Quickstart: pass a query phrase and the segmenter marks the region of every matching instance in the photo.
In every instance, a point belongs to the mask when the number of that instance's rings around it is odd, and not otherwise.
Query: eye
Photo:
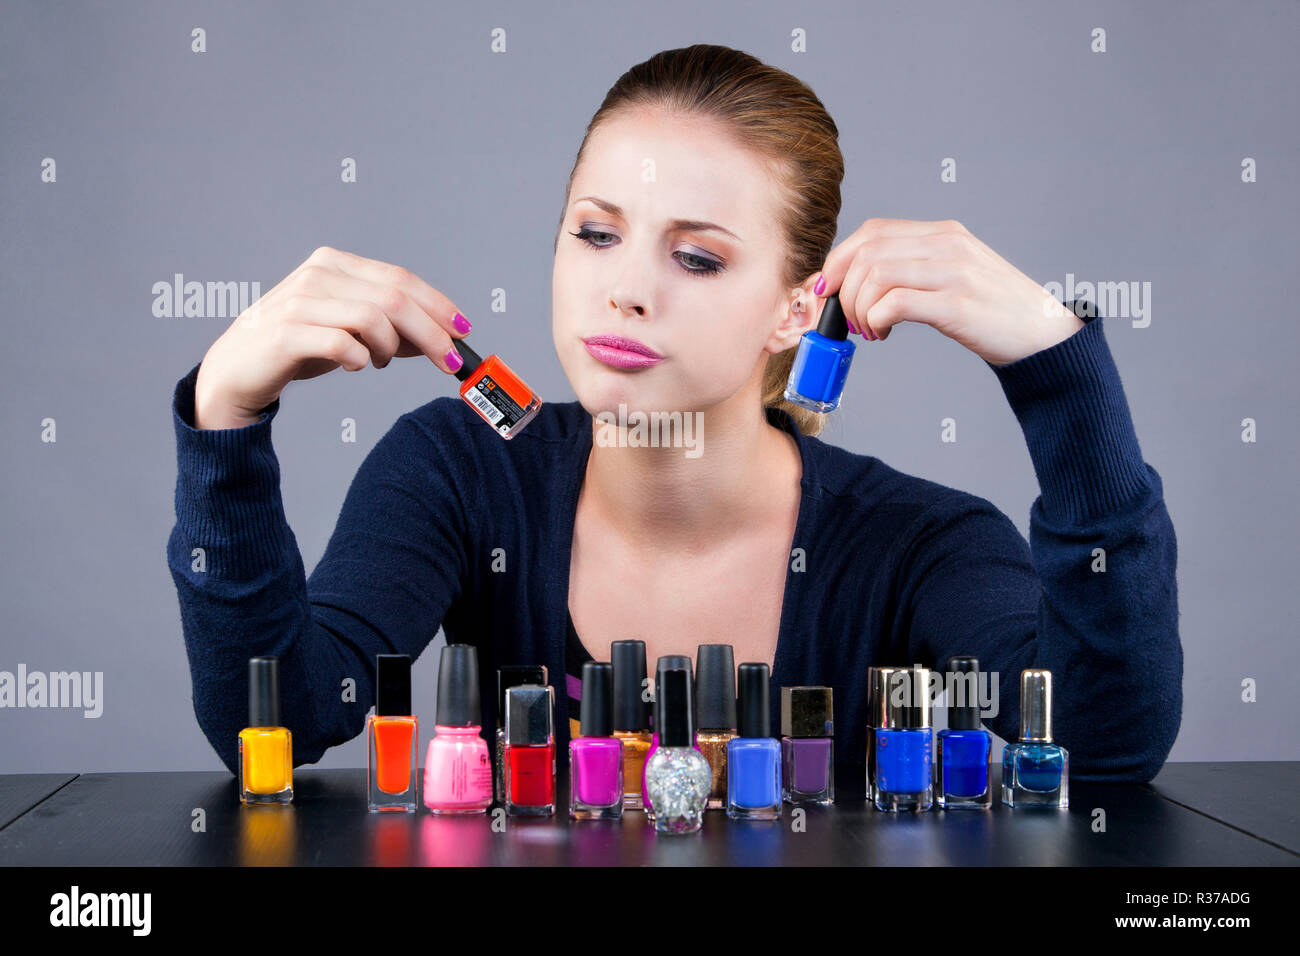
[[[706,257],[683,252],[673,254],[682,265],[683,270],[689,274],[700,276],[709,276],[718,275],[724,268],[722,264]],[[611,246],[614,242],[595,242],[596,237],[616,238],[610,233],[592,230],[584,226],[577,231],[569,233],[592,248],[603,249]],[[687,260],[698,263],[696,267],[687,264]]]
[[[606,248],[608,244],[600,244],[593,241],[593,237],[598,236],[603,236],[608,237],[612,234],[590,230],[585,227],[580,227],[579,231],[575,233],[569,233],[594,248]]]

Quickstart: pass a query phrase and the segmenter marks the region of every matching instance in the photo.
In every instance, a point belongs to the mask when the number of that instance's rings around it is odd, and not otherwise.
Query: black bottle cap
[[[664,655],[659,657],[656,664],[654,686],[654,703],[652,707],[653,725],[653,730],[658,733],[660,717],[658,706],[658,692],[661,675],[665,670],[673,668],[685,669],[691,679],[692,697],[692,711],[694,702],[693,698],[694,678],[692,668],[692,659],[686,655]]]
[[[254,657],[249,660],[249,727],[281,727],[280,702],[278,680],[278,657]]]
[[[481,722],[480,690],[476,646],[465,644],[451,644],[443,647],[440,654],[435,724],[446,726],[478,726]]]
[[[656,684],[657,686],[659,672],[663,671],[670,668],[683,668],[691,675],[693,663],[690,657],[686,655],[664,655],[659,657],[656,666]]]
[[[764,738],[770,736],[770,671],[767,663],[741,663],[738,669],[738,735],[744,738]]]
[[[505,723],[506,742],[512,746],[536,747],[553,743],[554,733],[554,700],[553,689],[548,686],[526,684],[508,688],[506,700],[507,711]]]
[[[690,747],[694,745],[695,728],[692,678],[689,667],[669,666],[657,669],[656,690],[656,727],[659,738],[659,745],[663,747]]]
[[[978,687],[979,662],[977,658],[969,656],[956,656],[949,660],[947,670],[951,674],[972,676],[960,676],[954,680],[950,678],[949,703],[947,711],[948,727],[955,730],[980,730]],[[960,706],[953,706],[955,701],[962,701]]]
[[[726,644],[703,644],[698,646],[695,685],[697,726],[709,730],[736,729],[736,681],[733,646]]]
[[[470,347],[466,339],[452,340],[453,347],[463,359],[463,364],[452,373],[463,383],[477,368],[483,361],[476,351]]]
[[[588,661],[583,664],[582,675],[580,734],[584,737],[610,737],[613,730],[613,677],[614,669],[612,663]]]
[[[848,336],[848,324],[839,299],[839,293],[834,293],[825,300],[819,320],[817,331],[824,337],[833,339],[846,340]]]
[[[833,737],[833,688],[817,685],[813,686],[787,686],[781,688],[781,732],[783,737]]]
[[[544,686],[548,685],[547,670],[544,665],[504,665],[498,669],[498,701],[497,720],[499,728],[504,726],[506,707],[506,691],[511,687],[532,684]]]
[[[613,670],[613,728],[619,731],[642,732],[650,728],[650,702],[643,698],[646,676],[646,650],[644,640],[619,640],[611,643],[611,662]]]
[[[411,659],[408,655],[392,654],[381,654],[376,657],[377,680],[376,685],[376,716],[408,716],[412,715],[411,700]]]

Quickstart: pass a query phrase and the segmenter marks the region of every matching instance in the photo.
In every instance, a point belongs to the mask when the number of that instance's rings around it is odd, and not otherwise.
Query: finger
[[[458,308],[446,295],[408,270],[400,266],[329,247],[320,247],[307,261],[325,265],[357,278],[399,289],[409,296],[453,338],[462,338],[470,332],[471,325]]]
[[[872,306],[891,289],[901,287],[932,291],[952,286],[961,277],[961,264],[956,260],[931,258],[897,258],[874,259],[869,255],[859,255],[852,263],[840,290],[840,301],[847,319],[856,325],[858,331],[872,341],[881,337],[882,330],[868,313]]]
[[[397,352],[400,342],[400,337],[390,318],[373,301],[341,299],[336,296],[314,297],[298,292],[287,297],[280,308],[297,324],[338,328],[356,337],[367,349],[369,359],[376,369],[385,368]]]
[[[949,232],[921,236],[901,237],[879,236],[864,240],[857,248],[842,278],[828,294],[838,293],[851,331],[873,338],[863,326],[862,313],[853,310],[852,305],[859,288],[872,266],[879,262],[936,258],[950,247]]]
[[[340,365],[349,371],[357,371],[366,367],[371,357],[367,347],[344,328],[306,324],[294,326],[286,341],[286,351],[290,360],[298,364],[314,359],[327,359]]]
[[[309,266],[302,271],[298,289],[310,297],[347,300],[372,303],[380,315],[357,312],[353,321],[364,321],[371,326],[371,335],[367,337],[367,344],[376,346],[384,362],[376,368],[383,368],[395,354],[410,355],[421,352],[445,369],[449,368],[447,354],[452,345],[452,337],[444,327],[427,313],[408,294],[393,286],[379,284],[322,266]],[[379,322],[381,316],[386,318],[393,331],[386,331]],[[404,343],[412,347],[403,348]]]
[[[855,320],[864,335],[870,340],[887,338],[889,326],[875,308],[886,295],[897,289],[910,289],[916,291],[936,291],[953,290],[963,275],[961,264],[952,260],[932,259],[886,260],[873,263],[860,275],[855,275],[851,269],[840,300],[843,306],[848,297]],[[851,307],[845,306],[846,317]]]
[[[895,325],[908,321],[929,325],[942,331],[957,312],[960,305],[960,292],[950,288],[931,290],[897,286],[884,293],[870,308],[869,323],[880,339],[885,339]]]
[[[823,266],[822,273],[826,281],[822,296],[833,294],[839,290],[844,277],[850,267],[859,247],[874,240],[889,240],[912,239],[949,234],[959,234],[965,232],[964,228],[954,220],[928,221],[877,219],[869,219],[830,252]]]

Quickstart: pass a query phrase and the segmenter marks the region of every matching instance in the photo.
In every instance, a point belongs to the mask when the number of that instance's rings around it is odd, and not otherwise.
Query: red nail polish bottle
[[[553,815],[555,808],[555,751],[553,721],[553,693],[551,688],[538,685],[519,685],[506,690],[506,734],[504,784],[506,795],[506,812],[510,815]]]
[[[495,354],[482,359],[468,344],[465,339],[454,340],[454,347],[463,359],[463,364],[454,373],[461,383],[459,390],[461,397],[490,425],[506,439],[511,439],[536,415],[541,405],[541,398]]]

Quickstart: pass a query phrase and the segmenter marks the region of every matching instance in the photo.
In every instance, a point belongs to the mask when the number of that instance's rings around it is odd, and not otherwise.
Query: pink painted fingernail
[[[856,325],[850,320],[845,319],[849,328],[852,332],[856,334],[860,334],[860,331]]]
[[[454,371],[460,368],[463,364],[463,360],[454,348],[449,350],[444,357],[450,369]]]
[[[453,324],[454,328],[459,332],[463,334],[468,333],[472,327],[470,322],[460,313],[456,312],[454,317]]]
[[[820,296],[823,294],[826,286],[824,275],[819,274],[818,278],[813,290],[815,295]]]

